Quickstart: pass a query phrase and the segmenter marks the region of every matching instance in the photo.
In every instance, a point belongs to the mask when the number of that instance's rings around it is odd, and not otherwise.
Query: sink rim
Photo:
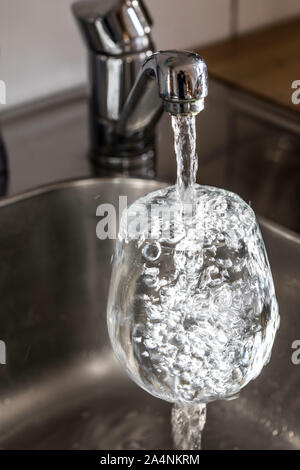
[[[117,176],[115,177],[108,177],[74,178],[61,181],[36,187],[14,195],[6,197],[4,196],[0,201],[0,208],[13,204],[48,193],[60,190],[85,186],[90,186],[102,182],[119,185],[118,184],[128,181],[136,188],[140,188],[146,183],[154,186],[154,190],[157,185],[157,189],[169,185],[168,182],[157,179],[145,179],[127,176]]]
[[[49,193],[66,189],[78,188],[84,186],[91,186],[102,182],[114,185],[125,184],[129,182],[134,188],[142,188],[145,184],[153,186],[153,191],[165,187],[173,185],[161,179],[145,179],[127,176],[115,176],[113,177],[92,177],[74,178],[53,183],[39,186],[12,196],[4,197],[0,200],[0,209],[7,206]],[[287,240],[295,243],[300,244],[300,234],[292,230],[265,217],[256,214],[259,223],[276,235],[282,237]]]

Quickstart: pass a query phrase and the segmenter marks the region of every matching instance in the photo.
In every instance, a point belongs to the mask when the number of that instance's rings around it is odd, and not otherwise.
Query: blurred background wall
[[[86,78],[85,51],[70,10],[71,0],[0,0],[0,79],[5,81],[7,86],[7,105],[1,107],[1,111],[15,105],[84,83]],[[153,33],[158,49],[177,48],[192,48],[229,37],[235,31],[240,33],[275,22],[283,20],[300,14],[300,0],[145,0],[155,22]]]

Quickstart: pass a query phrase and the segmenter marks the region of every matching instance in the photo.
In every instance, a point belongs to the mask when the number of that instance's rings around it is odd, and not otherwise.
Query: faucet
[[[163,110],[171,114],[199,113],[203,109],[204,100],[207,95],[207,75],[206,66],[201,57],[194,53],[183,51],[166,51],[153,53],[154,47],[151,35],[152,20],[142,0],[79,0],[73,4],[73,11],[83,37],[88,48],[90,89],[89,96],[89,113],[91,145],[91,159],[98,163],[124,167],[138,166],[154,157],[154,130]]]

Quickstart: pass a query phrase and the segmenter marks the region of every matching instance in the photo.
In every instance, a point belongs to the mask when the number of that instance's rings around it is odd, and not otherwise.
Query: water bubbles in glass
[[[175,146],[178,164],[178,179],[176,185],[152,193],[138,200],[123,213],[116,248],[108,305],[108,328],[114,350],[123,367],[138,385],[153,395],[167,401],[184,405],[201,404],[234,396],[252,380],[256,378],[269,359],[279,321],[278,309],[271,272],[259,227],[252,209],[237,195],[221,189],[194,184],[197,167],[195,145],[194,116],[174,118]]]

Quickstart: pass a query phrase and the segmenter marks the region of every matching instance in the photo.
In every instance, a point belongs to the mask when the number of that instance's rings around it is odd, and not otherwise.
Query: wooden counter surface
[[[296,105],[292,103],[292,82],[300,79],[300,18],[259,31],[253,32],[224,42],[201,48],[197,51],[206,61],[210,75],[259,96],[300,113],[300,104]]]

